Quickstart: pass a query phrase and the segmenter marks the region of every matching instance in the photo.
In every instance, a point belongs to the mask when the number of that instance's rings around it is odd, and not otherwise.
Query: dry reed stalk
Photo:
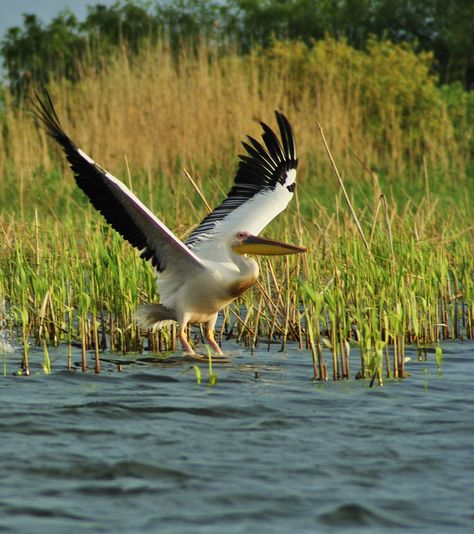
[[[256,326],[254,335],[252,340],[251,349],[255,349],[256,346],[258,341],[258,327],[260,318],[262,313],[263,295],[260,295],[259,302],[257,308],[257,312],[256,317],[254,322]]]
[[[368,244],[361,226],[352,204],[347,193],[344,183],[340,175],[326,140],[324,134],[323,130],[319,122],[316,123],[319,129],[322,140],[333,169],[337,178],[342,191],[360,236],[364,244],[369,255],[371,254],[370,248]]]
[[[275,329],[281,334],[283,334],[283,331],[277,322],[278,320],[277,313],[278,315],[278,309],[280,294],[279,292],[276,304],[270,295],[270,287],[268,291],[262,284],[258,279],[255,284],[261,294],[265,298],[266,305],[269,309],[272,319],[270,324],[269,335],[269,343]]]
[[[94,352],[94,357],[95,365],[94,370],[96,374],[99,374],[101,368],[100,364],[99,345],[98,330],[98,326],[96,314],[94,314],[92,319],[93,323],[93,330]]]
[[[183,171],[185,175],[188,179],[200,197],[206,207],[208,213],[212,213],[212,209],[208,203],[204,195],[201,190],[193,179],[188,171],[184,167]]]
[[[87,339],[85,321],[84,319],[80,319],[81,327],[81,364],[82,372],[86,372],[87,370]]]

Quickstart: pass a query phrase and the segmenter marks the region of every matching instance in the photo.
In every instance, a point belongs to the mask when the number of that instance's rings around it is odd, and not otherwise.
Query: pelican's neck
[[[258,263],[252,258],[247,257],[246,255],[242,255],[238,254],[231,250],[230,254],[232,261],[238,268],[242,277],[246,279],[249,278],[257,278],[259,273]]]

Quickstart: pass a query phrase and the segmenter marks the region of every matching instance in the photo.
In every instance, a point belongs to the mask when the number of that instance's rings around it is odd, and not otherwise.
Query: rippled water
[[[411,378],[370,389],[366,381],[312,383],[309,354],[290,349],[286,355],[276,352],[241,353],[235,345],[226,346],[237,353],[232,364],[215,366],[217,385],[206,386],[207,368],[202,365],[203,383],[198,386],[189,365],[134,364],[117,373],[114,366],[99,375],[63,371],[64,353],[52,353],[53,374],[0,378],[1,398],[0,434],[1,438],[0,530],[6,532],[188,532],[193,533],[304,532],[350,530],[377,532],[426,526],[431,531],[466,531],[474,527],[474,414],[473,410],[474,344],[451,343],[444,346],[444,361],[441,378],[433,361],[408,363]]]

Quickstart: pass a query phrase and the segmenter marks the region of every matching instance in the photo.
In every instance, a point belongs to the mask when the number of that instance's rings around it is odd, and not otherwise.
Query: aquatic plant
[[[249,347],[280,341],[283,350],[287,341],[296,341],[313,352],[315,378],[328,378],[328,366],[332,368],[332,378],[350,377],[349,358],[350,346],[354,344],[361,349],[359,376],[367,376],[382,366],[388,376],[403,377],[406,343],[424,345],[451,338],[474,336],[472,299],[474,263],[469,233],[462,234],[454,213],[451,219],[442,218],[447,230],[437,236],[439,221],[428,205],[409,206],[401,214],[393,207],[387,206],[392,238],[391,242],[380,210],[358,212],[365,228],[371,228],[370,253],[365,248],[351,217],[336,198],[336,213],[323,212],[305,221],[300,212],[278,224],[275,234],[296,238],[310,250],[304,259],[265,260],[261,263],[262,277],[258,285],[225,311],[217,331],[220,342],[233,336]],[[159,352],[176,350],[175,329],[158,332],[139,332],[133,321],[133,312],[139,302],[157,299],[153,272],[113,231],[97,223],[95,215],[87,214],[81,229],[72,221],[38,221],[39,227],[1,224],[7,239],[1,253],[0,297],[9,303],[9,314],[4,314],[5,331],[22,340],[24,349],[22,366],[28,371],[30,342],[42,346],[80,343],[82,350],[82,369],[87,370],[87,351],[93,351],[98,372],[100,351],[107,349],[124,353],[148,350]],[[329,346],[333,356],[330,362],[323,361],[321,349]],[[199,345],[200,331],[194,330],[195,343]]]

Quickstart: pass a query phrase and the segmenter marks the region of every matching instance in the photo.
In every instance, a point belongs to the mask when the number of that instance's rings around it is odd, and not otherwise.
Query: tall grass
[[[321,123],[338,164],[351,176],[354,194],[371,186],[353,155],[357,155],[375,170],[384,184],[400,184],[419,196],[424,190],[424,165],[433,181],[447,192],[456,192],[469,161],[470,130],[454,128],[460,121],[461,109],[445,102],[429,71],[427,58],[388,43],[374,44],[366,54],[329,39],[310,49],[304,45],[276,42],[271,49],[247,56],[202,45],[191,51],[183,49],[177,58],[164,42],[145,49],[132,61],[123,50],[99,73],[85,67],[82,79],[76,84],[56,83],[50,89],[65,127],[80,146],[101,161],[102,165],[122,176],[126,176],[126,159],[132,171],[133,185],[137,192],[152,190],[154,194],[147,201],[159,208],[161,180],[165,187],[178,187],[184,166],[188,167],[212,202],[229,186],[235,166],[235,156],[244,133],[258,135],[259,127],[255,119],[270,120],[274,109],[281,109],[289,116],[294,126],[301,158],[300,179],[311,190],[331,201],[337,189],[315,126],[316,119]],[[0,138],[0,161],[2,210],[33,216],[34,206],[46,214],[74,208],[70,201],[80,198],[71,180],[63,178],[66,162],[35,127],[27,106],[17,109],[7,95],[7,109]],[[312,195],[301,199],[304,208],[313,202]]]
[[[461,110],[454,119],[429,73],[428,58],[388,43],[373,44],[365,54],[328,39],[312,49],[300,44],[276,43],[271,49],[246,56],[205,46],[174,56],[165,42],[143,50],[132,62],[123,51],[101,73],[85,68],[79,83],[56,82],[49,88],[64,126],[78,145],[127,183],[182,238],[207,212],[203,201],[182,172],[187,167],[210,205],[216,205],[230,186],[242,137],[246,132],[258,137],[260,128],[253,119],[272,120],[273,109],[283,109],[294,126],[300,157],[298,199],[265,232],[309,248],[306,257],[262,261],[262,275],[258,284],[224,312],[219,327],[220,340],[233,336],[248,346],[295,341],[312,352],[315,378],[362,376],[404,376],[405,347],[408,342],[422,347],[446,338],[474,337],[474,316],[472,191],[466,171],[469,164],[468,133],[456,131]],[[43,369],[50,371],[48,345],[66,342],[69,347],[67,365],[71,365],[72,344],[82,346],[82,368],[100,370],[99,353],[105,348],[120,352],[177,350],[174,331],[140,333],[132,317],[138,303],[158,299],[152,269],[111,230],[106,228],[75,185],[62,155],[35,126],[27,107],[15,108],[8,97],[0,142],[0,305],[0,324],[23,344],[23,368],[30,367],[28,348],[32,342],[44,347]],[[366,248],[342,197],[317,130],[316,119],[322,124],[368,243]],[[356,370],[350,368],[349,352],[355,344],[362,355]],[[325,346],[332,352],[327,362],[322,356]]]
[[[298,209],[274,226],[274,233],[285,239],[308,245],[309,251],[305,257],[262,261],[262,275],[258,285],[225,311],[218,329],[221,342],[232,336],[251,348],[277,342],[284,348],[287,341],[295,341],[315,354],[315,377],[322,378],[332,377],[345,378],[351,376],[348,354],[352,344],[360,347],[361,361],[357,368],[358,376],[366,376],[383,367],[388,376],[404,377],[405,344],[415,343],[421,348],[444,339],[474,337],[474,299],[472,235],[446,229],[438,236],[430,226],[428,206],[407,208],[400,216],[393,207],[388,207],[387,216],[380,210],[358,214],[372,225],[369,255],[342,203],[338,200],[335,213],[322,213],[317,221],[305,221]],[[133,320],[133,312],[139,302],[157,299],[153,272],[124,241],[111,230],[98,224],[96,214],[87,214],[79,228],[74,221],[39,220],[33,225],[2,225],[1,230],[5,238],[1,259],[0,300],[8,302],[2,318],[12,337],[23,339],[25,368],[28,364],[28,344],[81,344],[83,351],[82,369],[94,365],[86,360],[96,357],[94,368],[99,369],[98,352],[105,348],[125,353],[150,349],[159,352],[176,350],[175,332],[167,330],[159,333],[139,332]],[[329,362],[320,362],[323,347],[329,348],[333,355]],[[457,221],[447,218],[446,227],[457,228]],[[177,195],[184,200],[186,192],[183,188]],[[196,329],[194,341],[199,343],[199,333]],[[393,239],[390,244],[388,225]],[[389,357],[389,346],[395,347]]]

